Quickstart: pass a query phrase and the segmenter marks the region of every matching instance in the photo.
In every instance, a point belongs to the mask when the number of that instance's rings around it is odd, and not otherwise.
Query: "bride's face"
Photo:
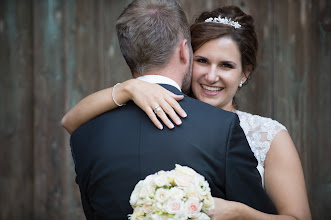
[[[228,111],[233,111],[232,102],[233,98],[236,93],[241,80],[244,82],[246,78],[242,70],[240,51],[236,43],[231,39],[227,37],[223,37],[209,41],[201,46],[194,54],[194,60],[192,80],[192,90],[196,98],[204,102]]]

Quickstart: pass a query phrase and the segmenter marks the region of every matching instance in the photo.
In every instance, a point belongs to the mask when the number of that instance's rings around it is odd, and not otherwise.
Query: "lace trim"
[[[237,114],[240,120],[240,124],[245,134],[252,151],[254,154],[259,164],[260,164],[264,167],[265,158],[270,148],[271,143],[275,136],[282,130],[287,130],[285,126],[276,121],[269,118],[258,116],[260,115],[254,115],[245,112],[237,111]]]

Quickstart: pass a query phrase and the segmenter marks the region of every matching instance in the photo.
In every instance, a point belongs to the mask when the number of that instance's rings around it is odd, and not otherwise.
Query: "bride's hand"
[[[133,79],[128,89],[130,97],[130,99],[134,101],[136,105],[140,107],[148,116],[154,124],[156,126],[160,129],[164,129],[159,119],[161,119],[166,126],[170,129],[174,128],[174,124],[169,120],[168,115],[172,121],[178,125],[180,125],[182,122],[176,113],[177,112],[180,116],[184,118],[186,117],[186,113],[181,107],[177,101],[181,100],[185,97],[182,95],[177,95],[167,90],[161,86],[157,84],[149,83],[141,80]],[[160,105],[161,109],[154,113],[154,110]]]
[[[238,219],[238,209],[240,205],[240,203],[231,201],[223,200],[225,199],[217,198],[213,197],[215,204],[215,208],[209,211],[208,214],[211,218],[213,220],[223,220]]]

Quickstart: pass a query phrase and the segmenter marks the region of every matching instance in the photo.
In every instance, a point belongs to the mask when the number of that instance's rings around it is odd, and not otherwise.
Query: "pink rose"
[[[174,183],[175,182],[177,186],[181,187],[185,187],[191,184],[193,184],[193,180],[194,180],[192,176],[187,175],[183,174],[177,174],[174,179]]]
[[[186,201],[185,206],[185,211],[187,212],[188,216],[188,217],[193,218],[197,217],[200,212],[202,207],[202,203],[200,203],[199,199],[194,197],[191,197]]]
[[[150,213],[152,209],[152,206],[150,205],[145,204],[145,206],[144,204],[142,208],[144,213]]]
[[[184,207],[184,205],[183,201],[182,201],[178,199],[171,199],[167,201],[166,206],[166,211],[170,214],[174,214],[178,213],[182,211]]]

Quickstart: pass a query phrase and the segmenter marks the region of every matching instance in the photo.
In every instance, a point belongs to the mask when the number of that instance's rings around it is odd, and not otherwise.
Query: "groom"
[[[130,195],[138,181],[160,170],[172,170],[176,164],[189,166],[204,176],[209,182],[213,196],[244,203],[256,209],[269,213],[275,213],[274,207],[261,185],[259,173],[256,169],[257,163],[249,147],[236,115],[211,106],[186,96],[180,103],[188,114],[183,124],[173,130],[166,129],[159,131],[140,108],[130,101],[127,105],[105,113],[88,122],[76,130],[71,137],[71,146],[77,175],[76,181],[80,188],[82,203],[87,219],[126,219],[128,214],[132,213],[129,201]],[[173,0],[134,0],[122,13],[115,24],[122,53],[134,76],[146,81],[160,84],[172,92],[180,94],[188,89],[190,85],[192,61],[189,26],[182,8]],[[155,105],[155,114],[159,116],[165,112]]]

